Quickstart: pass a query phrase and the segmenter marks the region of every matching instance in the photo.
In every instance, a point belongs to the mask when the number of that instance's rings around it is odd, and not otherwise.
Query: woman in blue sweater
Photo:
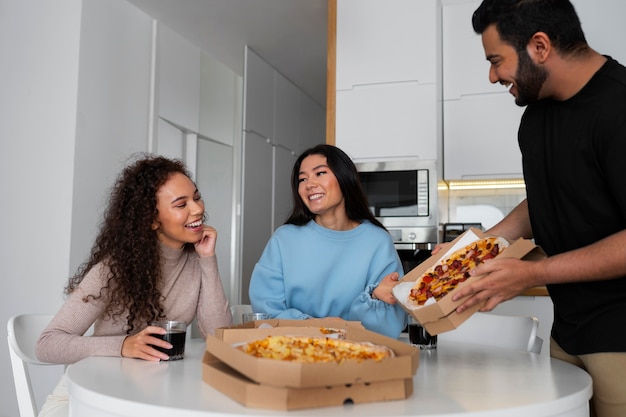
[[[304,152],[295,163],[291,178],[294,206],[287,222],[274,232],[252,273],[249,294],[254,311],[267,313],[276,318],[295,319],[338,317],[348,320],[360,321],[368,329],[396,338],[405,327],[407,314],[395,302],[390,290],[404,272],[391,237],[384,227],[369,211],[366,197],[361,186],[355,165],[343,151],[331,145],[319,145]]]

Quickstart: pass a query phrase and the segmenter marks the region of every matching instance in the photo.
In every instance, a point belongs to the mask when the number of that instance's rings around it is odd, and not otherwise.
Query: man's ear
[[[544,32],[536,32],[529,41],[527,45],[527,51],[532,60],[537,64],[541,64],[545,63],[549,56],[552,51],[552,47],[551,40],[548,35]]]

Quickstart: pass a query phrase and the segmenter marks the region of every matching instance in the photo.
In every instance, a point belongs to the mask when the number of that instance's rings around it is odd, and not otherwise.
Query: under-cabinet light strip
[[[447,189],[452,190],[461,190],[484,189],[521,189],[525,188],[525,183],[523,179],[496,179],[494,180],[451,180],[439,185],[445,189],[447,183]]]

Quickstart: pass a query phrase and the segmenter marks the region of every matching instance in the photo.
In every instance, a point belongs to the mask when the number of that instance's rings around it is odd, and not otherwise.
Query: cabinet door
[[[514,104],[514,98],[508,93],[468,96],[460,100],[449,100],[444,102],[443,124],[444,128],[444,179],[522,178],[521,153],[518,146],[517,133],[520,119],[524,109]]]
[[[271,139],[273,144],[283,146],[293,151],[297,148],[298,136],[298,130],[300,115],[299,109],[300,101],[300,90],[280,73],[275,72],[274,131],[274,137]]]
[[[421,85],[414,83],[397,83],[358,88],[348,91],[338,91],[336,103],[336,144],[354,159],[397,157],[408,157],[424,159],[436,159],[437,123],[436,84]]]
[[[184,145],[185,137],[184,132],[177,127],[166,121],[160,118],[158,118],[157,125],[156,145],[153,152],[166,157],[171,158],[184,159]]]
[[[488,79],[489,63],[486,59],[482,43],[481,36],[475,33],[472,28],[471,19],[473,13],[480,4],[480,1],[474,1],[457,4],[444,3],[442,9],[442,21],[443,95],[444,100],[460,98],[464,95],[491,93],[500,93],[505,91],[504,87],[499,84],[491,84]]]
[[[240,112],[235,110],[240,104],[241,87],[237,75],[227,67],[206,54],[202,54],[200,97],[200,122],[199,133],[204,136],[228,145],[233,145],[235,134],[239,135],[239,130],[235,128],[240,120],[235,118]]]
[[[297,157],[295,153],[284,148],[275,146],[273,147],[274,155],[274,196],[273,225],[272,230],[274,230],[284,223],[291,211],[293,204],[291,189],[291,174]]]
[[[245,48],[244,100],[245,116],[243,130],[255,132],[266,138],[274,138],[274,132],[273,126],[274,120],[274,69],[269,65],[251,49]]]
[[[626,30],[624,30],[624,17],[626,14],[626,3],[622,0],[596,0],[592,1],[584,0],[572,0],[580,19],[587,41],[592,48],[603,54],[608,55],[617,60],[622,64],[626,64],[626,44],[623,42],[626,35]]]
[[[308,96],[304,93],[300,93],[299,98],[299,122],[298,143],[295,154],[299,155],[305,150],[319,144],[326,142],[325,133],[326,114],[324,109]]]
[[[198,139],[197,152],[197,168],[195,176],[198,188],[204,200],[206,211],[208,215],[207,224],[216,228],[218,235],[216,246],[216,253],[223,287],[228,299],[232,293],[231,282],[231,277],[234,273],[231,269],[232,251],[232,236],[231,229],[233,221],[233,161],[233,147],[204,139]]]
[[[273,177],[273,156],[272,145],[264,138],[252,132],[245,132],[243,148],[243,173],[242,224],[243,236],[241,244],[241,255],[242,259],[241,282],[242,303],[249,304],[248,292],[249,284],[252,271],[272,233],[272,199]]]
[[[444,179],[469,179],[522,178],[521,156],[517,140],[517,132],[523,109],[514,104],[514,99],[501,84],[491,84],[488,78],[489,64],[485,57],[480,35],[474,33],[471,23],[471,15],[480,4],[479,0],[459,2],[447,1],[442,6],[443,105],[443,135]]]
[[[437,78],[437,20],[438,9],[436,0],[337,0],[336,86],[337,90],[349,89],[354,86],[381,83],[404,81],[416,81],[420,83],[435,83]]]
[[[160,117],[195,132],[199,130],[200,81],[201,55],[200,49],[163,25],[159,25],[158,36],[158,84],[159,88],[158,101],[158,113]]]

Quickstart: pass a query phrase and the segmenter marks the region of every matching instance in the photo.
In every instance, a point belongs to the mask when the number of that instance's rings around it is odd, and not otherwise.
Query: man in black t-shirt
[[[554,304],[554,320],[550,347],[552,356],[574,363],[588,371],[593,379],[593,409],[597,416],[626,416],[626,258],[626,187],[622,181],[626,164],[626,68],[614,60],[591,49],[586,41],[574,8],[568,0],[485,0],[475,12],[472,21],[474,30],[481,35],[486,56],[490,63],[489,80],[509,87],[517,105],[527,106],[520,122],[519,139],[528,197],[488,233],[514,240],[521,237],[534,239],[549,256],[544,260],[534,262],[511,259],[494,259],[473,270],[474,275],[488,275],[457,293],[455,300],[468,296],[457,312],[479,303],[485,303],[481,311],[486,311],[534,286],[546,285]]]

